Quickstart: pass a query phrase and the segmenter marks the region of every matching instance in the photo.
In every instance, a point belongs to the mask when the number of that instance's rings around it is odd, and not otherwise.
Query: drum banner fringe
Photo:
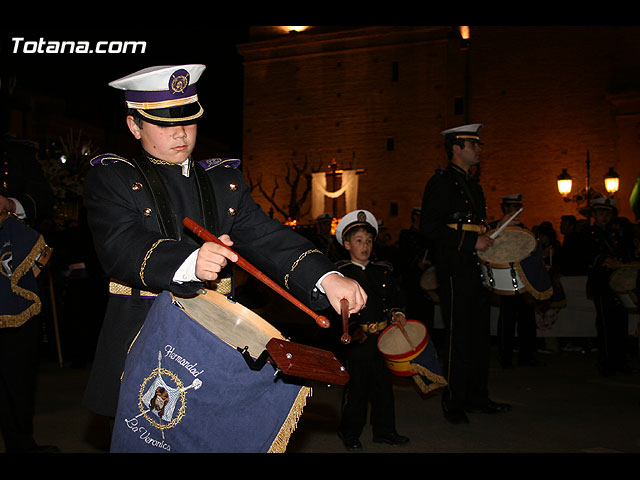
[[[310,388],[274,375],[274,367],[268,362],[259,370],[251,370],[240,352],[188,315],[179,304],[179,299],[164,291],[155,299],[143,326],[129,351],[125,365],[111,443],[111,452],[128,453],[158,452],[189,453],[255,453],[284,452],[311,392]]]
[[[41,310],[41,301],[39,297],[36,279],[33,269],[36,260],[47,247],[43,236],[15,217],[9,217],[2,222],[0,229],[0,286],[0,328],[19,327],[32,317],[39,314]]]
[[[524,259],[520,262],[514,265],[514,266],[526,288],[526,291],[530,293],[536,300],[547,300],[553,295],[554,291],[549,273],[541,262],[541,257],[535,256],[531,256]]]
[[[301,416],[306,403],[307,398],[311,396],[311,387],[302,387],[297,398],[292,407],[291,411],[275,439],[268,453],[284,453],[285,451],[291,436],[297,427],[297,424]]]
[[[433,343],[429,341],[422,355],[418,357],[414,360],[409,362],[408,370],[413,373],[412,378],[422,393],[427,394],[444,387],[447,385],[446,379],[442,376],[440,367]]]
[[[325,196],[331,198],[337,198],[344,194],[345,196],[345,211],[349,212],[357,209],[358,183],[357,170],[347,170],[342,173],[342,187],[338,190],[334,192],[330,192],[326,190],[326,172],[317,172],[312,174],[312,205],[311,212],[312,218],[316,218],[320,215],[325,212],[324,204]]]
[[[395,325],[390,326],[382,332],[378,340],[378,347],[384,358],[386,365],[393,374],[399,376],[411,376],[422,393],[426,394],[446,386],[447,382],[443,376],[436,349],[423,323],[415,320],[407,320],[403,331]]]

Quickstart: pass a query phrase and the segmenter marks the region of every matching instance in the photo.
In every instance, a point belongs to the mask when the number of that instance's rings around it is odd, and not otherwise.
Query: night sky
[[[201,129],[235,149],[239,148],[241,132],[242,104],[242,60],[235,45],[248,40],[248,26],[208,26],[206,30],[171,31],[154,29],[51,29],[15,28],[3,29],[1,36],[1,72],[4,92],[7,78],[14,77],[18,88],[24,87],[48,96],[64,99],[68,116],[101,128],[123,113],[124,103],[122,93],[107,86],[108,82],[149,66],[196,63],[208,65],[198,84],[198,94],[207,114]],[[24,48],[32,50],[36,43],[51,47],[52,42],[88,42],[93,47],[99,41],[117,42],[130,41],[146,41],[145,53],[124,54],[120,53],[27,53]],[[18,43],[13,39],[19,37],[25,40]],[[41,38],[47,43],[40,43]]]

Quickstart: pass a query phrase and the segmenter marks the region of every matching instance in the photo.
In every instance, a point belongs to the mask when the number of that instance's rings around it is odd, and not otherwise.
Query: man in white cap
[[[234,293],[228,265],[238,259],[235,251],[312,308],[323,309],[330,305],[340,312],[340,299],[347,298],[352,314],[360,310],[366,301],[366,295],[356,282],[336,273],[334,265],[308,241],[265,214],[253,200],[234,159],[216,159],[197,162],[191,156],[197,137],[197,122],[204,113],[196,91],[196,84],[206,67],[197,64],[148,68],[110,83],[112,87],[123,90],[127,107],[126,123],[132,135],[140,141],[140,153],[130,159],[107,153],[94,158],[85,185],[85,203],[97,253],[105,273],[112,278],[108,305],[84,402],[91,411],[109,417],[115,416],[121,376],[128,348],[141,327],[155,297],[160,291],[169,291],[176,295],[193,295],[208,282],[215,282],[215,289],[224,295]],[[203,244],[182,225],[187,216],[220,239],[228,248],[209,242]]]
[[[611,227],[613,219],[617,216],[616,200],[608,198],[598,198],[591,201],[591,210],[594,222],[589,231],[589,245],[590,251],[588,265],[587,288],[587,295],[594,303],[596,311],[596,321],[598,354],[597,365],[599,372],[604,376],[610,376],[618,372],[628,372],[630,368],[627,361],[628,314],[627,310],[609,284],[609,280],[614,271],[630,260],[622,247],[622,240]]]
[[[483,191],[476,178],[472,176],[471,168],[480,162],[481,143],[479,135],[481,124],[471,124],[443,131],[449,163],[447,169],[439,169],[427,183],[423,197],[421,221],[421,231],[433,242],[435,263],[440,287],[440,303],[444,322],[449,334],[449,349],[445,371],[448,383],[442,399],[443,414],[448,421],[455,424],[468,423],[467,413],[497,413],[509,411],[511,406],[490,400],[488,394],[488,373],[490,349],[490,310],[489,293],[482,283],[476,252],[484,250],[493,244],[493,240],[486,234],[486,205]]]
[[[497,325],[498,357],[502,368],[512,368],[516,340],[518,347],[518,364],[523,366],[528,365],[532,366],[540,364],[535,360],[536,342],[536,320],[534,306],[531,296],[527,296],[526,292],[515,291],[512,295],[499,295],[500,312]],[[513,215],[523,206],[523,195],[519,193],[502,196],[501,208],[505,217]],[[511,219],[510,225],[525,228],[521,221],[519,214]],[[496,221],[490,224],[491,229],[498,228],[500,223]],[[516,338],[516,327],[517,329],[517,341]]]

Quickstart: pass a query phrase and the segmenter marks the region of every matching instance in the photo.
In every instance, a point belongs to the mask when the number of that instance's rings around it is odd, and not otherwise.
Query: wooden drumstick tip
[[[316,321],[317,325],[323,328],[328,328],[330,325],[330,323],[328,319],[324,316],[320,315],[321,316],[316,317]]]
[[[346,345],[350,343],[351,342],[351,338],[349,334],[346,333],[341,336],[341,342]]]

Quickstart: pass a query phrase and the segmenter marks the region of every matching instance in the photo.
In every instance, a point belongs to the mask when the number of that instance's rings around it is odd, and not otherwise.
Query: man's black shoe
[[[392,445],[399,445],[404,444],[409,442],[409,438],[401,435],[395,432],[389,434],[383,435],[373,436],[373,443],[384,443]]]
[[[511,411],[511,405],[504,403],[500,403],[488,400],[486,404],[482,405],[474,405],[466,407],[464,410],[469,413],[481,413],[486,414],[505,413]]]
[[[358,438],[354,436],[345,436],[339,432],[339,436],[343,442],[344,446],[347,451],[358,451],[362,450],[362,445]]]
[[[443,414],[445,418],[449,423],[456,424],[468,424],[469,420],[467,416],[464,411],[459,409],[451,410],[443,409]]]

